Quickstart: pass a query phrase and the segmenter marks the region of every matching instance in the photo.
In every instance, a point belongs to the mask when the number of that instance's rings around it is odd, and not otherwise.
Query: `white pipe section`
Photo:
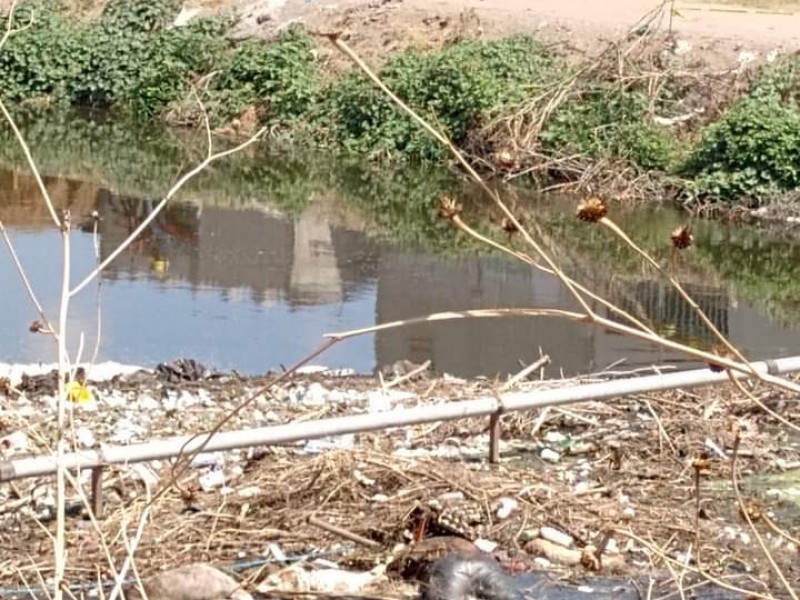
[[[506,393],[499,398],[489,397],[452,402],[434,406],[333,418],[253,429],[217,433],[203,446],[208,437],[205,433],[196,435],[171,438],[127,446],[110,446],[99,449],[70,453],[63,458],[68,469],[82,469],[98,467],[108,464],[125,464],[170,458],[200,450],[209,452],[283,444],[332,436],[434,422],[493,415],[498,412],[509,412],[589,401],[594,401],[633,394],[680,388],[688,388],[729,381],[727,372],[716,373],[707,368],[696,370],[631,378],[552,389]],[[52,455],[0,462],[0,482],[54,474],[56,470],[56,457]],[[800,356],[753,363],[754,368],[761,373],[779,374],[800,371]],[[733,373],[738,378],[747,378],[744,373]]]

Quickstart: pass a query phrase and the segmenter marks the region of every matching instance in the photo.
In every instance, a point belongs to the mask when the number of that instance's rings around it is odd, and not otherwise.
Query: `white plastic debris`
[[[304,365],[295,370],[296,375],[306,375],[319,374],[326,373],[329,369],[328,367],[319,365]]]
[[[562,443],[567,441],[568,437],[564,434],[558,431],[551,430],[545,434],[544,439],[547,443],[556,444]]]
[[[136,438],[138,438],[146,434],[146,429],[140,425],[127,418],[123,418],[118,421],[114,425],[110,440],[119,444],[128,444]]]
[[[339,436],[308,441],[303,450],[307,454],[317,454],[327,450],[344,450],[353,448],[355,444],[355,434],[347,434]]]
[[[151,395],[146,393],[140,396],[137,400],[138,407],[140,411],[151,411],[158,410],[162,407],[161,403]]]
[[[687,54],[693,49],[692,45],[689,41],[685,40],[677,40],[674,45],[672,50],[674,55],[679,56]]]
[[[97,442],[96,438],[93,432],[86,428],[79,428],[75,430],[75,438],[77,443],[79,447],[84,448],[90,448],[94,447]]]
[[[555,463],[559,462],[561,457],[559,453],[549,448],[543,448],[540,453],[540,457],[544,460],[548,462]]]
[[[204,492],[208,492],[225,485],[225,477],[222,469],[215,469],[207,472],[199,478],[199,483]]]
[[[486,553],[490,553],[495,551],[498,546],[498,543],[493,541],[481,538],[479,538],[474,541],[474,545],[481,551]]]
[[[371,487],[375,485],[376,481],[366,476],[357,469],[353,473],[354,478],[363,485],[367,487]]]
[[[221,452],[207,452],[203,453],[198,453],[191,461],[190,466],[194,468],[203,468],[205,467],[220,468],[224,467],[225,463],[225,455]]]
[[[375,390],[368,392],[367,396],[368,404],[368,410],[370,413],[383,412],[391,410],[395,404],[409,400],[417,399],[417,396],[411,393],[391,389],[387,390]]]
[[[502,497],[498,502],[498,506],[496,511],[496,515],[499,520],[504,520],[508,518],[518,506],[518,502],[513,498],[507,497]]]
[[[540,528],[539,537],[546,540],[563,547],[568,548],[573,545],[573,540],[570,535],[552,527],[545,526]]]
[[[16,431],[0,439],[0,451],[3,455],[8,456],[16,453],[27,452],[30,446],[29,438],[23,431]]]
[[[238,490],[238,495],[243,498],[250,498],[255,497],[261,494],[261,489],[256,486],[248,486]]]
[[[741,68],[757,60],[758,54],[752,51],[741,51],[736,59],[739,64],[740,69]]]

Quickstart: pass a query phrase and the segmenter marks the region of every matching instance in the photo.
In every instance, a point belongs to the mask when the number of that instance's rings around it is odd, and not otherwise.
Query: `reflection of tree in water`
[[[198,209],[190,204],[175,203],[167,206],[131,244],[123,253],[130,258],[140,257],[147,259],[151,265],[158,265],[167,260],[169,255],[185,252],[193,253],[198,243]],[[99,229],[101,236],[101,256],[106,257],[136,229],[155,209],[158,201],[148,198],[142,199],[124,195],[116,195],[106,189],[100,189],[97,194],[96,205],[102,219]],[[137,264],[134,259],[129,265]]]

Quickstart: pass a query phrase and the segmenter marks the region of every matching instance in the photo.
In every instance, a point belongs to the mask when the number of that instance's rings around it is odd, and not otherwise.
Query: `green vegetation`
[[[466,41],[433,53],[407,52],[391,58],[378,75],[394,92],[418,112],[438,125],[458,144],[464,144],[470,132],[480,127],[487,118],[539,91],[555,77],[558,61],[530,37],[517,36],[494,42]],[[318,107],[317,122],[330,124],[325,136],[347,149],[361,153],[402,156],[420,159],[437,159],[443,156],[442,148],[392,104],[388,99],[359,73],[354,73],[327,87]]]
[[[686,173],[694,178],[693,185],[700,194],[731,201],[747,197],[753,203],[776,196],[800,186],[800,111],[800,61],[797,56],[792,56],[762,73],[745,96],[736,101],[722,117],[703,131],[686,166]]]
[[[637,90],[622,90],[617,86],[600,84],[571,99],[557,110],[540,136],[545,150],[552,155],[577,153],[597,159],[607,158],[625,160],[645,170],[671,171],[678,157],[679,145],[675,137],[666,129],[658,126],[648,118],[648,99],[642,92]]]
[[[233,20],[224,17],[196,21],[185,27],[169,28],[182,4],[177,0],[112,0],[98,19],[87,22],[68,17],[57,0],[27,0],[17,11],[17,24],[35,17],[30,27],[12,36],[0,53],[0,95],[15,107],[89,107],[153,122],[197,123],[201,115],[191,90],[197,89],[214,126],[223,126],[248,113],[273,131],[306,143],[362,157],[404,159],[425,163],[446,159],[445,152],[356,71],[332,79],[324,76],[313,39],[298,26],[287,29],[272,43],[253,40],[235,44],[224,37]],[[635,175],[648,172],[671,182],[695,200],[757,203],[800,187],[800,84],[800,60],[793,56],[766,69],[753,85],[714,122],[698,131],[680,131],[656,123],[652,114],[680,113],[691,88],[670,80],[654,95],[645,78],[633,77],[623,86],[615,77],[595,70],[578,81],[550,113],[531,113],[529,123],[542,116],[542,129],[527,142],[532,150],[524,160],[539,161],[539,167],[567,157],[580,157],[572,178],[590,161],[607,160]],[[516,36],[496,41],[462,41],[431,52],[408,51],[389,58],[378,75],[411,106],[444,130],[456,143],[483,157],[503,148],[503,140],[485,136],[485,126],[499,116],[519,114],[527,101],[562,86],[569,70],[558,56],[529,36]]]

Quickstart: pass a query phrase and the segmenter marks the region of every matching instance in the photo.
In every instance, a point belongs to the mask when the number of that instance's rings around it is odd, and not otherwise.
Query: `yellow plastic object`
[[[94,400],[92,393],[86,386],[76,381],[74,381],[69,384],[68,391],[68,398],[71,402],[84,403],[89,402]]]

